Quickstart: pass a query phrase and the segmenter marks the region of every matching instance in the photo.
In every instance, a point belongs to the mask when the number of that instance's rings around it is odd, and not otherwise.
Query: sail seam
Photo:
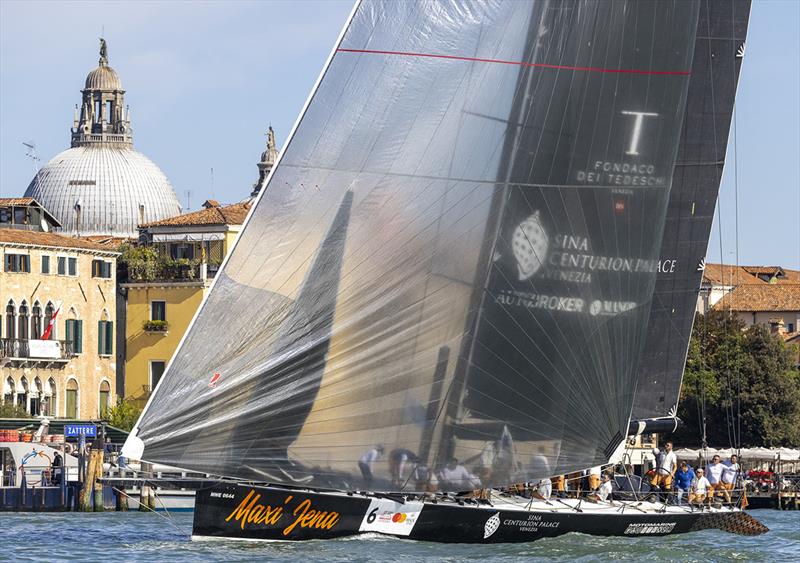
[[[473,62],[479,62],[551,69],[607,73],[653,75],[674,75],[683,76],[690,75],[692,71],[662,71],[635,69],[628,69],[593,67],[585,67],[566,65],[558,65],[542,63],[532,63],[521,61],[514,61],[441,54],[360,49],[338,48],[337,52],[364,54],[378,54],[443,59]]]

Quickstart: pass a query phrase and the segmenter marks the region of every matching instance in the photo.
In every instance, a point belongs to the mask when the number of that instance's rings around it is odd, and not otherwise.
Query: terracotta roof
[[[777,266],[744,266],[726,265],[707,263],[704,271],[703,282],[717,285],[736,286],[742,284],[766,284],[771,282],[759,278],[758,275],[774,276],[777,272],[782,274],[779,278],[775,278],[774,283],[800,283],[800,271],[792,270]]]
[[[217,225],[242,225],[251,206],[250,201],[225,206],[217,207],[211,207],[193,212],[145,224],[139,226],[140,229],[145,228],[165,226],[194,226]]]
[[[32,231],[17,229],[10,229],[0,228],[0,243],[39,246],[82,249],[109,252],[115,251],[108,246],[84,239],[46,232]]]
[[[120,237],[116,237],[108,235],[88,235],[81,238],[101,245],[111,250],[116,250],[121,244],[127,243],[136,244],[137,239],[133,238]]]
[[[62,227],[62,225],[42,204],[32,197],[21,197],[19,198],[0,198],[0,207],[5,206],[34,206],[40,208],[44,213],[48,221],[55,227]]]
[[[745,271],[754,275],[764,274],[766,275],[773,276],[778,273],[784,272],[780,266],[741,266]]]
[[[740,285],[727,294],[715,304],[713,308],[745,312],[774,311],[800,311],[800,283],[786,283],[774,284],[764,283],[762,284],[744,284]]]
[[[707,263],[703,275],[703,282],[718,285],[735,286],[741,284],[763,284],[767,283],[756,276],[748,272],[745,267],[732,265],[727,265]]]
[[[0,198],[0,206],[15,205],[30,205],[34,203],[38,203],[34,198],[30,197],[22,197],[20,198]]]

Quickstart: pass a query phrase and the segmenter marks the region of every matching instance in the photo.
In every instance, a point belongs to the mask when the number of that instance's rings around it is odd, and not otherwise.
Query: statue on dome
[[[107,52],[107,46],[106,42],[104,38],[100,38],[100,59],[99,64],[103,65],[108,63]]]

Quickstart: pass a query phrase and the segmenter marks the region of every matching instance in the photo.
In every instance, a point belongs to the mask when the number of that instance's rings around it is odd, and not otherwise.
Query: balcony
[[[19,366],[29,365],[46,366],[62,366],[69,362],[75,355],[72,342],[63,340],[43,340],[9,339],[0,339],[0,364],[13,364]]]
[[[156,334],[167,335],[169,326],[167,322],[162,320],[151,320],[143,322],[143,330],[147,333],[152,334]]]

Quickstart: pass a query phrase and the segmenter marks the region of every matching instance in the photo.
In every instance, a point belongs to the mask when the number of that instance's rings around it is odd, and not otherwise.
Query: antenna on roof
[[[214,181],[214,170],[212,166],[210,169],[211,189],[211,195],[212,199],[215,198]]]
[[[190,211],[191,208],[190,203],[190,199],[192,192],[192,190],[188,189],[186,191],[185,189],[186,201],[186,212]]]
[[[35,171],[38,170],[38,164],[40,160],[36,153],[36,147],[35,143],[32,139],[31,141],[21,143],[27,148],[26,157],[31,159],[35,167]]]

